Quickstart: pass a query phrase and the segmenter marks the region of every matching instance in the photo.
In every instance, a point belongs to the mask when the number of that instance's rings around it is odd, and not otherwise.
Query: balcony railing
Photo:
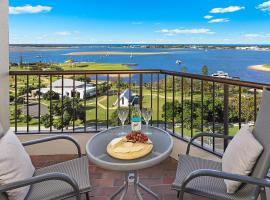
[[[252,124],[255,120],[262,89],[270,85],[229,79],[225,79],[194,74],[160,70],[100,71],[76,71],[10,71],[11,84],[10,113],[11,125],[17,134],[50,133],[80,133],[97,132],[119,124],[116,112],[118,107],[127,106],[130,114],[132,102],[137,100],[141,107],[151,107],[153,111],[151,125],[163,128],[179,139],[187,140],[199,132],[210,132],[228,135],[234,135],[244,122]],[[210,140],[206,138],[200,138],[197,142],[198,146],[207,150],[218,154],[226,148],[227,140],[216,139]]]

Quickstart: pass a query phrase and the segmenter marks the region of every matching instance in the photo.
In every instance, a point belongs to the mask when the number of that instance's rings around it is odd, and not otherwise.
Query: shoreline
[[[93,51],[88,52],[73,52],[65,54],[63,55],[157,55],[166,54],[170,54],[170,52],[125,52],[109,51]]]
[[[270,72],[270,65],[262,64],[260,65],[253,65],[248,67],[248,69],[256,71],[269,72]]]

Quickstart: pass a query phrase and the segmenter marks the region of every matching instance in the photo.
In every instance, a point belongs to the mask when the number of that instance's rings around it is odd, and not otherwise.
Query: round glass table
[[[124,182],[120,189],[114,193],[111,197],[111,199],[115,199],[118,194],[121,193],[120,200],[124,199],[129,185],[132,181],[138,199],[142,200],[143,199],[139,191],[139,187],[157,199],[159,199],[158,195],[152,191],[147,187],[140,182],[139,181],[138,170],[150,167],[155,165],[163,161],[170,155],[173,148],[173,140],[170,134],[163,130],[155,127],[150,127],[142,126],[142,131],[147,134],[147,135],[152,142],[154,146],[152,152],[144,157],[132,160],[122,160],[116,159],[112,157],[106,152],[106,148],[109,142],[116,137],[120,137],[131,132],[131,126],[126,126],[122,127],[116,127],[100,132],[92,137],[86,144],[86,150],[89,160],[98,166],[110,170],[121,171],[125,171],[126,173]]]

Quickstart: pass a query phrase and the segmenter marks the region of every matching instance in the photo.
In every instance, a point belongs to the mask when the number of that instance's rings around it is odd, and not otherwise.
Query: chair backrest
[[[266,89],[263,90],[262,98],[259,111],[257,117],[253,131],[253,133],[256,139],[263,145],[264,149],[256,164],[252,174],[253,177],[261,178],[265,178],[268,172],[270,165],[270,91]]]

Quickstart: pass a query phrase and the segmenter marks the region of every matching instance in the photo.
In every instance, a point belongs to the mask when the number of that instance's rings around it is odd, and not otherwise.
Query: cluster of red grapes
[[[133,132],[129,133],[126,137],[128,141],[135,142],[145,143],[149,140],[148,139],[147,135],[146,135],[143,133],[139,131],[137,132]]]

